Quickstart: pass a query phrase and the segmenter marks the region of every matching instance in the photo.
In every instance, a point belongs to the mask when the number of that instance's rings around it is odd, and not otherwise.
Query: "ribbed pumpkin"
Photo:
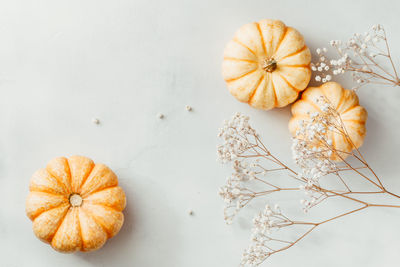
[[[355,147],[358,148],[362,145],[366,132],[365,124],[367,119],[367,112],[359,103],[358,97],[354,91],[342,88],[341,85],[335,82],[328,82],[318,87],[310,87],[303,92],[301,99],[294,103],[291,109],[292,113],[292,117],[289,123],[289,129],[293,136],[295,135],[299,127],[300,122],[310,120],[310,114],[322,112],[320,105],[321,101],[320,102],[321,97],[327,100],[331,108],[334,108],[340,116],[344,127],[350,139],[350,140],[336,130],[334,129],[326,131],[326,137],[332,141],[332,147],[339,151],[347,153],[336,153],[332,154],[331,159],[338,161],[348,156],[347,152],[351,152]]]
[[[50,244],[56,250],[61,252],[88,251],[96,250],[103,246],[106,241],[118,233],[123,224],[124,216],[122,212],[126,204],[124,191],[118,185],[118,180],[113,171],[103,164],[95,164],[91,159],[81,156],[73,156],[69,158],[59,157],[50,161],[45,169],[40,169],[33,174],[30,183],[30,192],[26,201],[26,214],[33,222],[33,230],[36,236],[43,241]]]
[[[224,58],[222,68],[222,73],[230,93],[240,101],[247,103],[253,107],[266,110],[278,107],[286,106],[296,100],[300,91],[304,90],[307,86],[310,80],[311,74],[310,66],[311,57],[310,52],[301,34],[296,29],[286,26],[282,21],[265,19],[258,22],[247,24],[238,29],[234,37],[226,46],[224,52]]]

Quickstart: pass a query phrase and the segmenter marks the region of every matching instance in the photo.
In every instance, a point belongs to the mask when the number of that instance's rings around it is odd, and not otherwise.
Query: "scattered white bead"
[[[188,105],[185,106],[185,107],[187,111],[192,111],[192,107]]]
[[[160,113],[158,113],[157,116],[159,119],[163,119],[165,117],[164,114]]]
[[[194,211],[193,210],[189,210],[188,213],[189,215],[193,216],[194,215]]]
[[[100,120],[96,118],[93,118],[92,121],[93,123],[98,125],[99,123],[100,125]]]

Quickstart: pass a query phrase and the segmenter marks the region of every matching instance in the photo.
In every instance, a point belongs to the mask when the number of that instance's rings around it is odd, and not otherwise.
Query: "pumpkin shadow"
[[[74,255],[82,260],[89,266],[116,266],[120,267],[129,266],[148,266],[157,259],[148,256],[149,252],[157,248],[158,252],[169,257],[168,261],[173,262],[176,252],[173,246],[160,246],[158,240],[169,240],[176,239],[178,228],[178,224],[172,210],[166,205],[161,204],[154,207],[154,203],[164,203],[164,196],[160,196],[160,188],[151,181],[150,177],[144,176],[136,173],[129,168],[117,171],[120,184],[127,196],[127,204],[123,213],[125,217],[124,224],[118,234],[107,241],[103,247],[96,251],[87,253],[79,252]],[[163,213],[156,209],[161,209],[170,215],[166,221]],[[169,231],[163,231],[160,227],[160,223]],[[135,176],[135,180],[130,178]],[[159,227],[153,231],[154,227]],[[152,226],[154,222],[156,225]]]

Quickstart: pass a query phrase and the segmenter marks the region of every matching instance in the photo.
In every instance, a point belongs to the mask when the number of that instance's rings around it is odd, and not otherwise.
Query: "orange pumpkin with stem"
[[[118,186],[118,179],[112,170],[103,164],[95,164],[91,159],[81,156],[73,156],[69,158],[59,157],[51,160],[46,167],[35,172],[30,181],[29,194],[26,201],[26,214],[33,222],[33,231],[39,239],[49,244],[56,250],[61,252],[92,251],[101,248],[107,240],[117,234],[123,225],[124,219],[123,211],[126,204],[125,194],[122,188]]]
[[[282,21],[266,19],[258,22],[250,23],[243,26],[237,31],[234,37],[226,46],[224,52],[224,58],[222,66],[222,73],[231,94],[240,101],[247,103],[251,106],[256,108],[268,110],[277,107],[282,107],[291,103],[297,99],[299,93],[307,87],[311,77],[310,63],[311,59],[311,55],[302,35],[296,29],[286,26]]]

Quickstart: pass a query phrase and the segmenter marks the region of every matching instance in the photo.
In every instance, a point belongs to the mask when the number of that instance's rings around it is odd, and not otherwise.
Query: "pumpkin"
[[[268,110],[277,107],[283,107],[293,102],[297,99],[299,92],[306,88],[311,78],[311,72],[310,68],[311,54],[301,34],[295,29],[291,27],[287,27],[282,21],[266,19],[260,21],[244,25],[237,31],[233,39],[225,46],[222,68],[223,77],[231,94],[240,101],[247,103],[251,106],[260,109]]]
[[[354,91],[342,88],[341,85],[335,82],[327,82],[318,87],[310,87],[303,92],[301,99],[294,103],[291,109],[292,117],[289,123],[289,129],[293,136],[295,136],[301,121],[310,121],[310,115],[318,113],[321,114],[321,98],[325,99],[329,106],[334,109],[336,114],[340,116],[342,122],[335,122],[335,126],[340,124],[344,131],[341,132],[335,129],[328,129],[325,134],[326,138],[332,142],[331,146],[338,152],[331,154],[331,160],[339,161],[346,158],[353,149],[358,148],[362,145],[366,132],[366,128],[367,112],[359,103],[358,97]]]
[[[40,240],[50,244],[56,251],[68,253],[79,250],[84,252],[96,250],[103,246],[106,241],[117,234],[123,225],[124,217],[122,212],[126,204],[125,194],[122,188],[118,186],[118,179],[112,170],[103,164],[95,164],[91,159],[81,156],[73,156],[69,158],[59,157],[51,160],[46,167],[35,172],[30,180],[29,193],[26,202],[26,214],[33,222],[33,231]]]

